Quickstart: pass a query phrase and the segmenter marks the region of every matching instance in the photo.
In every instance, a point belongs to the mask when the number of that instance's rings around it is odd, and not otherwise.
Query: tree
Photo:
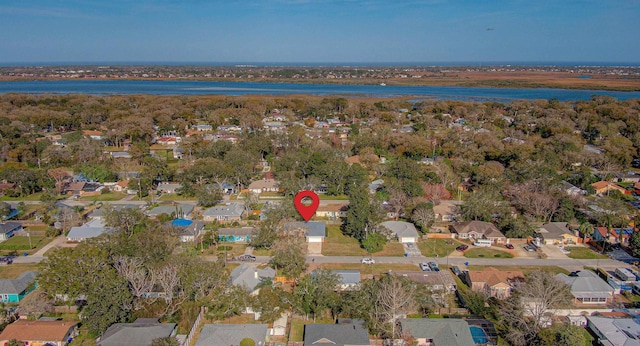
[[[213,206],[222,200],[222,192],[217,184],[207,184],[199,189],[196,193],[198,204],[203,207],[206,208]]]
[[[594,232],[594,227],[590,222],[586,221],[583,221],[579,226],[579,231],[583,238],[583,242],[586,243],[586,239],[587,235],[592,236]],[[637,240],[639,241],[638,245],[640,245],[640,238]]]
[[[285,295],[290,294],[284,291],[280,288],[276,288],[269,286],[261,288],[258,294],[252,302],[252,306],[254,311],[261,314],[259,320],[262,322],[271,324],[281,317],[283,311],[287,308],[287,304],[285,304],[283,299]]]
[[[396,320],[403,317],[414,306],[414,298],[410,282],[405,278],[394,275],[387,275],[379,281],[380,289],[378,292],[376,301],[377,305],[376,313],[379,320],[384,321],[390,326],[391,330],[390,337],[395,339],[396,335]]]
[[[291,237],[286,239],[284,238],[278,239],[275,244],[273,254],[270,263],[279,273],[280,275],[292,278],[298,277],[305,270],[307,266],[305,257],[307,245],[303,237]]]
[[[633,232],[633,233],[630,238],[630,248],[634,257],[640,257],[640,232]]]
[[[26,315],[30,319],[37,319],[44,314],[49,313],[53,311],[53,302],[45,293],[37,289],[27,295],[19,302],[20,312],[22,315]]]
[[[432,226],[435,220],[435,214],[433,209],[433,205],[430,203],[419,203],[414,209],[411,215],[411,219],[421,230],[423,232],[427,231],[430,226]]]
[[[165,337],[163,338],[157,338],[152,340],[151,345],[152,346],[180,346],[180,344],[176,338],[174,337]]]
[[[542,346],[581,346],[585,345],[587,341],[584,335],[583,328],[569,324],[554,324],[552,327],[543,329],[538,332],[536,344]]]
[[[519,285],[518,290],[509,298],[505,301],[498,313],[499,317],[510,331],[507,337],[513,345],[527,345],[544,326],[545,317],[549,314],[553,314],[556,309],[569,303],[571,299],[571,294],[568,286],[556,278],[553,273],[545,271],[534,271],[527,275],[525,283]]]
[[[4,220],[10,215],[12,208],[10,204],[6,202],[0,202],[0,220]]]
[[[149,222],[147,217],[140,209],[134,208],[122,208],[118,210],[110,206],[105,206],[103,219],[104,217],[105,226],[109,227],[115,230],[120,234],[129,238],[133,236],[133,234],[148,226]]]
[[[369,234],[376,231],[377,224],[381,221],[382,217],[380,210],[380,205],[369,193],[365,186],[361,186],[357,188],[350,190],[349,201],[349,208],[347,212],[347,216],[344,220],[342,227],[343,233],[352,237],[362,242]]]
[[[246,337],[248,338],[244,338],[240,341],[239,346],[255,346],[255,341],[253,339]]]

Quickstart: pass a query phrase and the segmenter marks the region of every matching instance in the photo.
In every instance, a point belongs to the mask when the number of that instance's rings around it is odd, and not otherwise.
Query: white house
[[[415,227],[412,223],[400,221],[388,221],[381,223],[381,225],[391,231],[393,235],[398,238],[399,242],[404,243],[414,243],[418,241],[419,235]]]

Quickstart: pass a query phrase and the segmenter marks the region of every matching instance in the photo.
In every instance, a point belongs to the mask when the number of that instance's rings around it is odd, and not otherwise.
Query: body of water
[[[542,88],[532,89],[462,87],[434,86],[397,86],[365,85],[313,84],[238,82],[185,81],[162,81],[100,80],[67,80],[63,81],[34,81],[0,82],[0,93],[57,94],[126,95],[140,94],[163,95],[227,95],[231,96],[252,95],[285,95],[304,94],[324,96],[335,96],[354,97],[358,96],[377,97],[392,97],[409,96],[419,99],[441,99],[479,101],[494,101],[507,102],[520,99],[557,99],[561,101],[588,100],[595,95],[606,95],[621,100],[640,97],[640,92],[631,92]]]

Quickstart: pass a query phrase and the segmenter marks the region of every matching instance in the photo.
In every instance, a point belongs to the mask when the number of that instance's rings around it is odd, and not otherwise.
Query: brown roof
[[[591,186],[596,190],[598,190],[603,189],[608,187],[610,183],[606,181],[597,181],[599,182],[592,183]]]
[[[103,132],[95,130],[83,130],[83,135],[88,136],[102,136],[103,134]]]
[[[0,335],[0,340],[9,340],[14,339],[24,341],[65,341],[70,329],[76,326],[78,322],[68,321],[41,321],[19,320],[8,325]]]
[[[484,282],[490,287],[494,286],[500,283],[508,283],[514,280],[524,280],[524,276],[523,272],[519,271],[504,271],[491,267],[490,267],[480,271],[469,271],[468,274],[471,281],[472,282],[480,283]]]
[[[323,205],[319,206],[317,210],[320,211],[335,211],[333,212],[346,211],[348,208],[348,203],[343,203],[345,204],[331,204]]]
[[[471,232],[482,234],[487,238],[494,237],[505,237],[497,228],[496,226],[491,223],[487,222],[479,221],[472,221],[468,222],[458,222],[451,225],[455,232],[459,234],[467,234]]]

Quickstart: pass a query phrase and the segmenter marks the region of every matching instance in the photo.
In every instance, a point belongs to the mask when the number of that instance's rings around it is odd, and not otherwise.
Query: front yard
[[[327,256],[368,256],[367,251],[361,248],[359,243],[356,239],[343,235],[338,225],[330,225],[326,227],[327,235],[325,241],[322,245],[322,255]],[[404,256],[404,249],[402,245],[396,242],[388,242],[381,251],[374,253],[375,256]]]
[[[569,251],[568,257],[575,259],[608,259],[608,256],[598,253],[594,251],[587,247],[565,247],[565,250]]]
[[[429,239],[418,241],[418,246],[423,256],[430,257],[447,257],[451,252],[455,251],[455,248],[461,244],[463,244],[453,239],[448,239],[433,238]]]
[[[515,257],[512,254],[499,250],[488,248],[474,248],[467,250],[463,255],[468,258],[511,258]]]
[[[12,253],[21,255],[24,252],[30,254],[35,252],[44,246],[48,243],[54,239],[41,236],[14,236],[5,241],[0,244],[0,254],[6,255]]]
[[[38,271],[40,265],[37,263],[15,263],[13,264],[0,266],[0,279],[14,279],[18,277],[23,273],[29,271]]]

